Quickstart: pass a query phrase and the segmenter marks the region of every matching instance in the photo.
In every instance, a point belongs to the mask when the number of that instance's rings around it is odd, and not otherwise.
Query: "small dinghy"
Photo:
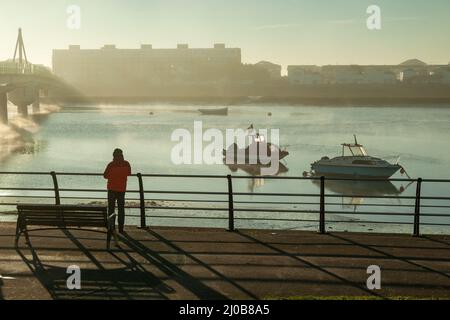
[[[214,108],[202,109],[198,109],[199,112],[204,115],[224,115],[224,116],[228,115],[228,107],[224,107],[226,108]]]

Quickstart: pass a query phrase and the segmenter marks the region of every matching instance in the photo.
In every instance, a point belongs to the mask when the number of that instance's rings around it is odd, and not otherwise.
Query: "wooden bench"
[[[107,215],[107,206],[73,205],[58,205],[36,204],[17,204],[18,216],[16,231],[16,245],[22,232],[28,237],[28,232],[27,227],[32,225],[37,226],[54,227],[64,229],[72,227],[96,227],[105,228],[107,233],[107,248],[109,251],[111,236],[115,236],[115,214]]]

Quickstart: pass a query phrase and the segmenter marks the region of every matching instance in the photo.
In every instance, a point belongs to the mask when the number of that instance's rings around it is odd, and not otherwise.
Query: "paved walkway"
[[[109,252],[105,250],[105,233],[76,230],[65,231],[55,230],[42,230],[30,232],[31,246],[25,244],[25,237],[21,237],[18,248],[14,244],[15,225],[11,223],[0,223],[0,299],[58,299],[79,298],[124,299],[254,299],[311,296],[382,296],[445,297],[450,298],[450,236],[437,236],[422,238],[414,238],[408,235],[393,235],[336,233],[321,235],[311,232],[294,231],[244,230],[235,233],[213,229],[162,228],[141,229],[129,227],[125,236],[121,236],[119,246]],[[368,265],[380,265],[382,290],[371,291],[366,288],[367,270]],[[66,285],[67,274],[65,269],[70,265],[78,265],[81,269],[81,290],[69,290]]]

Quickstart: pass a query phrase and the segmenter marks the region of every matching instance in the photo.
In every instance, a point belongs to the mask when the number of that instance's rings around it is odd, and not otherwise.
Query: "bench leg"
[[[23,231],[24,231],[25,236],[26,240],[26,244],[30,245],[31,243],[28,232],[27,228],[25,227]]]
[[[26,231],[26,226],[23,220],[19,217],[18,217],[16,225],[16,232],[15,245],[17,245],[18,244],[21,233],[24,233],[22,232]]]
[[[16,247],[18,244],[21,232],[22,232],[20,222],[20,218],[18,218],[16,225],[16,229],[15,242]]]

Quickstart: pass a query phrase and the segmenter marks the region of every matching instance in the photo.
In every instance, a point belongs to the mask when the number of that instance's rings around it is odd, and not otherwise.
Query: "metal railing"
[[[34,75],[47,76],[51,76],[52,74],[51,70],[45,66],[32,64],[31,63],[21,64],[14,62],[0,62],[0,74],[17,74]]]
[[[147,214],[147,210],[182,210],[228,212],[226,217],[207,217],[203,219],[219,219],[228,220],[228,230],[235,231],[235,220],[300,221],[318,222],[318,233],[326,233],[326,224],[344,222],[326,219],[331,215],[336,215],[387,216],[412,217],[414,222],[356,221],[362,223],[386,223],[404,225],[412,225],[412,234],[420,237],[421,225],[446,227],[450,226],[450,204],[422,204],[423,200],[442,201],[450,201],[450,197],[434,196],[423,196],[421,186],[425,183],[450,183],[450,180],[438,179],[390,179],[389,182],[405,182],[416,185],[415,195],[411,196],[395,195],[341,194],[330,194],[326,192],[327,181],[368,182],[386,181],[387,180],[344,178],[315,177],[269,176],[265,177],[257,176],[218,175],[145,174],[137,173],[131,176],[137,179],[138,188],[134,190],[127,190],[127,194],[134,194],[139,196],[126,199],[136,201],[139,205],[126,205],[127,208],[139,209],[139,215],[132,215],[140,219],[140,227],[146,227],[149,218],[194,218],[181,215],[169,216],[155,216]],[[32,195],[20,195],[0,194],[0,198],[35,199],[51,199],[56,204],[61,204],[62,200],[103,200],[107,197],[61,196],[61,193],[97,193],[106,192],[106,189],[60,188],[58,178],[66,176],[95,177],[103,177],[100,173],[58,173],[53,172],[0,172],[0,177],[7,175],[28,176],[26,175],[51,176],[53,187],[0,187],[1,191],[52,192],[52,196]],[[237,192],[233,190],[233,182],[243,179],[274,179],[286,181],[296,181],[311,180],[319,182],[319,193],[269,193]],[[171,190],[144,189],[144,178],[186,179],[190,182],[189,186],[195,185],[195,179],[211,179],[223,181],[226,191]],[[413,208],[413,212],[405,212],[361,211],[363,212],[326,210],[339,204],[328,200],[338,198],[349,198],[362,197],[372,199],[402,199],[414,201],[414,205],[406,204],[388,204],[372,203],[362,205],[369,207]],[[268,218],[236,217],[235,212],[262,213],[306,213],[318,216],[318,220],[308,220],[272,217]],[[197,203],[220,203],[226,205],[221,207],[201,206],[180,206],[148,205],[147,200]],[[235,199],[244,196],[271,197],[277,197],[276,201],[244,201]],[[319,210],[301,209],[284,209],[284,205],[317,205]],[[189,195],[191,199],[170,198],[158,198],[145,196],[154,194],[167,195]],[[301,202],[297,201],[280,201],[278,198],[318,198],[318,201]],[[420,220],[424,217],[446,218],[445,223],[426,223]],[[242,204],[274,205],[278,208],[259,208],[235,207]],[[427,213],[421,212],[421,208],[437,208],[446,210],[446,213]],[[195,199],[196,196],[224,196],[221,200],[207,198]],[[0,202],[0,206],[13,206],[20,202]]]

